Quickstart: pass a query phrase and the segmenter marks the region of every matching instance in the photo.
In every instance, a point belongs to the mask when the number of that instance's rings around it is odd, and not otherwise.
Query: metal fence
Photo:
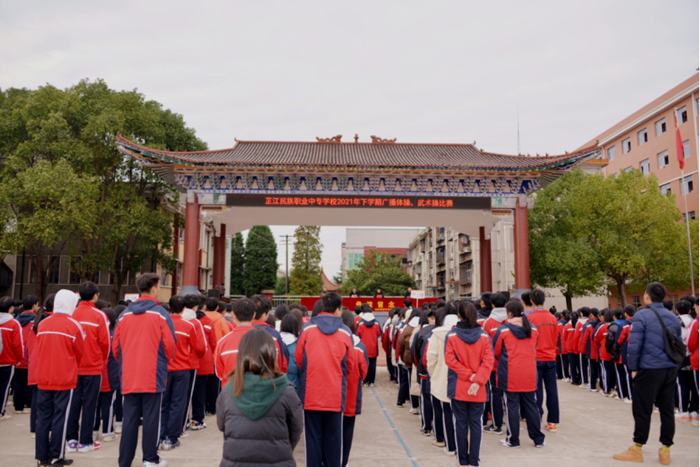
[[[301,298],[304,296],[295,296],[275,295],[272,300],[273,304],[273,308],[280,304],[284,304],[289,305],[294,303],[301,304]],[[246,298],[246,295],[232,295],[229,297],[232,302],[241,298]]]

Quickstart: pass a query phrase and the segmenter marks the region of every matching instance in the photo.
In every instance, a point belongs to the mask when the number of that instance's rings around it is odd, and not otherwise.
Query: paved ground
[[[482,466],[519,467],[556,465],[601,467],[626,465],[611,458],[612,454],[626,449],[631,443],[633,424],[630,405],[562,383],[559,383],[562,421],[557,434],[547,434],[547,446],[543,449],[535,449],[530,443],[523,424],[521,431],[521,448],[516,450],[499,446],[497,435],[484,435],[481,454]],[[357,420],[354,443],[349,466],[394,467],[426,467],[455,465],[455,458],[444,455],[442,450],[431,445],[430,440],[419,433],[419,417],[395,406],[397,388],[389,381],[385,368],[378,368],[378,384],[373,388],[364,388],[363,413]],[[172,467],[213,467],[219,464],[222,447],[222,438],[215,425],[215,419],[209,417],[207,430],[191,433],[183,442],[183,446],[175,451],[162,453]],[[34,443],[29,435],[29,415],[13,415],[11,420],[0,422],[0,466],[34,466]],[[676,424],[675,445],[672,450],[672,464],[680,466],[699,466],[699,445],[698,430],[687,421]],[[84,454],[70,454],[76,467],[116,465],[118,454],[118,441],[104,444],[100,451]],[[653,420],[650,442],[644,451],[647,464],[659,465],[656,453],[658,446],[659,421],[657,416]],[[304,466],[303,438],[294,454],[299,464]],[[133,466],[141,465],[139,454]],[[380,402],[387,411],[381,411]],[[391,423],[399,430],[392,430]]]

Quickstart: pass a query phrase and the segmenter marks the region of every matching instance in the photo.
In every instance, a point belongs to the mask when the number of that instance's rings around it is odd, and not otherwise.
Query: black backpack
[[[620,354],[620,349],[617,343],[616,339],[617,331],[619,326],[616,324],[612,324],[608,326],[608,331],[606,336],[605,347],[606,351],[611,355],[611,361],[618,361]]]
[[[672,361],[677,364],[681,364],[685,358],[687,350],[687,346],[683,343],[682,339],[677,336],[669,329],[668,329],[657,311],[652,308],[647,308],[654,312],[662,326],[663,332],[665,352]]]

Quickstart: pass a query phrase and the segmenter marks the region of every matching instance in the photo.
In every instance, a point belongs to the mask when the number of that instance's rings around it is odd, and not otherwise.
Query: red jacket
[[[361,414],[362,400],[362,383],[367,374],[369,364],[367,351],[364,345],[357,336],[353,336],[355,358],[356,364],[351,367],[348,373],[347,382],[347,392],[344,416],[352,417]]]
[[[378,355],[378,340],[381,338],[382,334],[380,326],[374,319],[368,320],[362,319],[356,329],[356,335],[360,338],[366,349],[368,358],[376,358]]]
[[[487,402],[486,384],[489,380],[494,362],[491,340],[485,330],[479,327],[471,329],[461,328],[459,324],[446,334],[445,362],[448,367],[448,385],[447,392],[449,399],[469,402]],[[476,395],[469,395],[468,391],[472,383],[478,384],[479,388]]]
[[[532,392],[536,390],[537,382],[536,350],[538,342],[538,330],[533,326],[530,338],[527,338],[522,327],[506,323],[499,327],[495,335],[494,346],[494,354],[499,363],[496,381],[498,389],[511,392]]]
[[[198,319],[202,326],[207,344],[205,355],[200,360],[200,364],[196,374],[200,375],[214,375],[214,351],[217,345],[215,333],[213,328],[213,324],[209,318],[205,315],[203,315]]]
[[[73,313],[72,318],[79,322],[86,335],[84,354],[78,372],[79,375],[101,375],[109,357],[110,342],[109,323],[105,314],[100,310],[95,307],[93,302],[87,301],[81,301]]]
[[[35,332],[30,327],[30,331],[27,336],[26,348],[27,350],[27,354],[28,386],[37,385],[36,372],[37,361],[36,356],[36,347],[37,338]]]
[[[574,340],[573,344],[574,348],[574,353],[581,354],[581,340],[583,331],[583,327],[585,323],[590,319],[587,318],[580,318],[577,323],[574,333]]]
[[[597,350],[596,346],[593,341],[595,334],[596,329],[600,324],[599,320],[592,319],[585,324],[588,324],[582,334],[580,345],[580,353],[586,355],[589,359],[597,360]]]
[[[534,310],[528,317],[531,324],[537,327],[538,336],[537,349],[537,362],[556,361],[557,348],[559,341],[559,331],[556,317],[547,310],[540,308]]]
[[[690,327],[690,331],[688,339],[688,349],[691,353],[690,360],[692,370],[700,371],[698,350],[699,346],[700,325],[697,318],[692,323]]]
[[[33,326],[34,322],[36,318],[36,314],[30,311],[25,311],[18,316],[16,320],[22,328],[23,354],[21,363],[16,366],[17,369],[28,369],[27,363],[28,353],[27,349],[29,333]]]
[[[222,387],[225,386],[229,379],[227,376],[235,367],[237,354],[240,341],[243,335],[254,328],[252,325],[246,325],[244,326],[237,326],[233,331],[222,338],[217,345],[216,352],[215,367],[217,377],[222,381]]]
[[[578,353],[576,345],[575,336],[575,329],[569,321],[564,327],[562,334],[562,343],[563,341],[562,348],[565,344],[566,348],[566,353]]]
[[[0,354],[0,365],[7,366],[20,364],[23,358],[24,350],[21,324],[13,319],[11,314],[5,313],[0,313],[0,334],[3,344],[2,352]]]
[[[77,384],[79,365],[84,353],[84,340],[86,335],[78,322],[66,314],[55,313],[50,317],[43,320],[39,325],[36,340],[36,354],[42,357],[37,359],[35,373],[38,385],[38,389],[50,391],[62,391],[76,388]]]
[[[212,321],[215,333],[217,344],[227,333],[231,332],[231,328],[228,323],[224,318],[222,314],[216,311],[211,312],[206,310],[205,315]]]
[[[341,318],[329,313],[322,312],[310,320],[304,327],[298,339],[295,354],[296,359],[299,369],[299,395],[305,410],[310,410],[336,412],[344,413],[347,393],[347,378],[349,369],[357,364],[355,356],[353,340],[351,332],[342,322]]]
[[[196,319],[186,320],[185,321],[193,325],[195,329],[195,342],[193,346],[191,346],[192,351],[190,353],[190,364],[188,369],[193,370],[197,370],[200,365],[200,360],[205,356],[208,346],[203,326],[200,321]]]
[[[253,327],[265,330],[267,332],[273,337],[278,351],[278,364],[281,372],[286,373],[288,369],[289,352],[286,345],[281,337],[280,333],[273,327],[262,321],[252,320]]]
[[[197,338],[197,332],[194,324],[183,319],[181,315],[173,314],[171,316],[177,340],[177,349],[174,359],[168,362],[168,372],[191,370],[192,362],[191,353],[204,355],[204,341]]]
[[[593,339],[594,345],[596,348],[597,357],[598,355],[601,361],[610,361],[611,355],[606,351],[605,344],[608,332],[608,324],[601,324],[595,332]]]
[[[565,355],[569,353],[566,346],[566,337],[565,328],[568,323],[564,320],[560,320],[558,324],[559,344],[557,348],[557,355]]]
[[[115,330],[112,347],[115,358],[121,365],[121,394],[140,393],[159,393],[165,390],[168,368],[168,364],[176,354],[177,348],[174,325],[168,313],[153,299],[149,297],[142,297],[131,303],[128,307],[119,317]]]
[[[391,329],[392,327],[390,322],[386,324],[384,329],[382,333],[382,347],[386,354],[390,352],[390,339]]]
[[[494,337],[497,330],[507,319],[507,313],[504,308],[494,308],[489,317],[485,319],[482,325],[483,330],[487,333],[489,338],[493,342]],[[497,372],[498,362],[494,358],[494,363],[493,367],[492,372]]]

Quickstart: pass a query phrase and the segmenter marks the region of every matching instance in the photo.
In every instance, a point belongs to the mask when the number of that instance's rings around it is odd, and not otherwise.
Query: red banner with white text
[[[366,303],[376,312],[387,312],[396,307],[404,308],[404,302],[405,298],[401,297],[372,298],[368,297],[362,297],[358,298],[352,297],[343,297],[343,306],[347,307],[349,310],[354,311],[355,307]],[[301,297],[301,305],[306,306],[310,312],[317,300],[320,300],[320,297]],[[424,302],[432,303],[439,299],[435,297],[421,299],[412,299],[414,306],[419,308]]]

